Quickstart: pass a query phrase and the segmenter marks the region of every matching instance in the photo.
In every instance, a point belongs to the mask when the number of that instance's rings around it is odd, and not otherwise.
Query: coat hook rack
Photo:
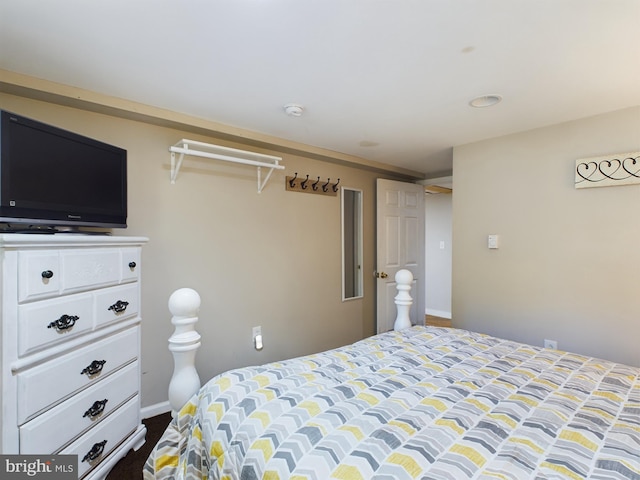
[[[309,179],[310,175],[306,174],[304,179],[298,177],[298,172],[295,172],[294,176],[286,176],[285,186],[287,191],[293,191],[307,193],[318,194],[328,196],[336,196],[339,189],[338,186],[340,179],[338,179],[336,183],[332,183],[329,177],[326,181],[322,181],[319,175],[315,181]]]

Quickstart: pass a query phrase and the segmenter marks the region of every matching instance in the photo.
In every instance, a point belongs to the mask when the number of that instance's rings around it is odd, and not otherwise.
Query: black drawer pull
[[[108,309],[109,311],[113,311],[116,315],[117,314],[124,312],[129,304],[129,302],[118,300],[115,304],[111,305]]]
[[[53,277],[53,272],[50,270],[46,270],[42,272],[41,275],[43,279],[49,279]]]
[[[95,401],[91,407],[84,413],[83,418],[88,416],[92,418],[93,418],[99,415],[104,411],[106,404],[108,401],[108,399],[106,399],[99,401]]]
[[[47,328],[54,328],[58,330],[66,330],[72,328],[75,324],[78,319],[79,321],[79,316],[72,316],[64,314],[58,319],[48,324]]]
[[[92,363],[81,371],[81,374],[94,375],[100,372],[106,362],[106,360],[94,360]]]
[[[130,261],[128,265],[129,267],[129,268],[133,269],[137,266],[136,262],[132,261],[131,262]]]
[[[103,453],[107,440],[103,440],[102,442],[95,443],[91,449],[84,457],[81,462],[90,461],[88,462],[95,460]]]

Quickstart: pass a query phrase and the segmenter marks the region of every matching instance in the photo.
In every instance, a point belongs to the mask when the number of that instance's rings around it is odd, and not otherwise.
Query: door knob
[[[375,277],[384,279],[388,277],[388,274],[384,272],[377,272],[376,270],[375,275]]]

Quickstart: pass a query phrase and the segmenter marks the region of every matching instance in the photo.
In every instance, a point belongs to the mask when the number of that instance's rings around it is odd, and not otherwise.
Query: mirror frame
[[[341,191],[341,209],[342,273],[342,301],[347,301],[364,297],[363,274],[363,200],[363,190],[343,187]]]

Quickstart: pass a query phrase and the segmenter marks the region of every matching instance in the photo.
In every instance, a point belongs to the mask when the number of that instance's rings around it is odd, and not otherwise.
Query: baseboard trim
[[[426,315],[430,315],[438,317],[440,317],[448,319],[452,319],[452,313],[450,312],[436,310],[430,309],[426,309]]]
[[[151,417],[169,412],[171,411],[171,407],[169,401],[167,401],[141,408],[141,415],[142,419],[150,418]]]

